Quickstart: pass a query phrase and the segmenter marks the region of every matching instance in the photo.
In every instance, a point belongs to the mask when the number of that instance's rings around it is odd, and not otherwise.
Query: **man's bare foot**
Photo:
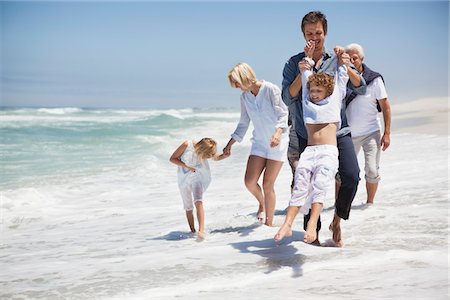
[[[343,242],[341,237],[341,233],[340,222],[338,221],[332,220],[334,221],[330,224],[329,229],[333,234],[332,238],[336,246],[337,247],[341,247],[343,246]]]
[[[292,232],[291,225],[284,223],[279,230],[275,236],[274,235],[274,240],[277,242],[281,241],[284,237],[288,237],[292,236]]]

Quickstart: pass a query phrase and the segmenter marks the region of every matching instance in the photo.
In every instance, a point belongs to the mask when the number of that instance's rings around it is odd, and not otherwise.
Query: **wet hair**
[[[254,83],[257,81],[255,73],[251,67],[246,63],[242,62],[233,67],[229,72],[227,76],[230,84],[232,88],[237,88],[236,83],[239,83],[240,86],[244,88],[248,88]]]
[[[310,86],[313,85],[323,87],[326,89],[326,97],[330,96],[333,92],[334,86],[334,78],[331,76],[327,74],[323,73],[316,73],[311,75],[308,79],[307,85],[308,91],[310,90]]]
[[[195,144],[194,147],[195,152],[201,161],[202,160],[203,160],[212,158],[216,156],[217,149],[217,145],[216,141],[210,138],[205,137]]]
[[[356,43],[351,43],[345,47],[345,52],[352,51],[352,50],[357,52],[360,59],[363,60],[364,58],[364,50],[362,46]]]
[[[311,11],[304,16],[301,23],[301,29],[303,33],[304,34],[305,34],[304,29],[305,25],[308,24],[312,24],[319,23],[319,22],[323,25],[324,35],[328,34],[327,33],[327,22],[326,15],[319,11]]]

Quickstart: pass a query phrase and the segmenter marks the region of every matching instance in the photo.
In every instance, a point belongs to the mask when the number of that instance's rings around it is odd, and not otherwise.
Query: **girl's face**
[[[310,100],[315,103],[320,101],[326,98],[327,94],[326,88],[322,86],[318,86],[311,83],[309,88]]]

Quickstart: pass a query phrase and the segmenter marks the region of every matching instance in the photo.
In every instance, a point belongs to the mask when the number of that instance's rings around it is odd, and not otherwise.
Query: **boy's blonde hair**
[[[316,86],[320,86],[325,88],[326,90],[326,97],[330,96],[333,92],[334,86],[334,78],[331,76],[327,74],[323,73],[314,73],[308,78],[307,87],[309,91],[310,89],[310,85],[312,84]]]
[[[246,63],[243,62],[238,64],[231,69],[228,74],[228,79],[232,88],[237,88],[236,83],[239,83],[240,86],[244,88],[248,88],[254,83],[257,81],[255,73],[251,67]]]
[[[216,156],[217,149],[217,145],[216,141],[210,138],[203,138],[198,142],[194,145],[195,154],[196,153],[200,160],[203,160],[212,158]]]

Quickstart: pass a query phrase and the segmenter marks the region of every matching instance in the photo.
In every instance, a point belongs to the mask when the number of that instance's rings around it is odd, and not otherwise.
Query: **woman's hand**
[[[271,148],[278,146],[280,142],[281,133],[281,129],[279,128],[277,128],[276,132],[273,134],[271,138],[270,147],[273,147]]]
[[[226,158],[227,157],[231,155],[231,145],[227,145],[224,149],[223,147],[223,154]]]

